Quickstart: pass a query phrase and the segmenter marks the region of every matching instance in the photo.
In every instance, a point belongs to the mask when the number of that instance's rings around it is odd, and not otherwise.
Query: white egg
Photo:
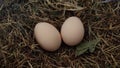
[[[48,23],[44,22],[41,22],[37,24],[36,25],[34,29],[34,34],[37,41],[43,49],[47,50],[48,51],[54,51],[58,49],[60,47],[61,43],[61,38],[60,34],[56,28],[52,25]]]
[[[66,19],[62,26],[61,31],[61,35],[63,40],[66,44],[70,46],[74,46],[80,43],[84,36],[84,28],[83,24],[79,18],[77,17],[68,17],[70,18]]]

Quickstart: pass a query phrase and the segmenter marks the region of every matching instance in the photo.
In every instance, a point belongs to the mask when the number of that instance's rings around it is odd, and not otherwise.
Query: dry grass
[[[1,5],[0,10],[0,68],[24,68],[22,67],[29,68],[56,68],[60,67],[81,68],[120,68],[120,6],[119,8],[120,3],[116,2],[104,3],[99,3],[99,0],[48,0],[20,0],[5,0],[3,4]],[[41,21],[45,21],[50,23],[53,24],[59,31],[62,24],[66,18],[70,17],[71,16],[76,16],[80,18],[83,22],[85,26],[85,31],[86,29],[85,36],[83,42],[87,40],[91,40],[95,38],[96,37],[100,38],[101,40],[96,49],[94,53],[90,54],[87,53],[77,57],[75,57],[75,47],[71,47],[65,46],[64,42],[61,47],[58,51],[54,52],[47,52],[40,48],[33,35],[33,31],[35,24]]]

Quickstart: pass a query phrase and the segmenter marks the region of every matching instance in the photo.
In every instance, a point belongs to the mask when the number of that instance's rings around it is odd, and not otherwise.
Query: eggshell
[[[68,17],[70,18],[66,19],[62,26],[61,31],[61,35],[63,40],[66,44],[70,46],[74,46],[81,42],[82,38],[83,40],[84,34],[84,28],[83,24],[79,18],[77,17]]]
[[[34,29],[34,34],[37,41],[43,49],[47,50],[48,51],[54,51],[58,49],[60,47],[61,43],[61,38],[60,34],[56,28],[50,24],[46,22],[41,22],[37,24],[36,25]]]

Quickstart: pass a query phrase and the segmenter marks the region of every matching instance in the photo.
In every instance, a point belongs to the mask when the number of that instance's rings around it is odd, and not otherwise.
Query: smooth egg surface
[[[70,18],[66,19],[61,28],[61,35],[63,40],[66,44],[70,46],[74,46],[80,43],[84,36],[84,28],[83,24],[79,18],[77,17],[73,17],[75,16],[71,17],[68,17]]]
[[[37,41],[43,49],[44,49],[48,51],[54,51],[58,49],[60,47],[61,43],[61,38],[60,34],[56,28],[52,25],[46,22],[41,22],[37,24],[36,25],[34,29],[34,34]]]

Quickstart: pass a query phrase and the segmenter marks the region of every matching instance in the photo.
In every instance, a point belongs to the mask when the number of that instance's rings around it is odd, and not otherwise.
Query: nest
[[[3,68],[17,68],[15,67],[21,68],[25,67],[36,68],[51,68],[56,67],[54,68],[61,67],[65,67],[76,68],[74,67],[81,68],[93,68],[93,67],[97,68],[116,67],[120,67],[120,58],[119,60],[120,52],[120,12],[119,2],[101,3],[99,3],[99,0],[94,1],[92,0],[41,0],[25,0],[27,1],[21,0],[6,0],[1,4],[0,11],[0,67]],[[39,46],[34,37],[33,32],[34,27],[36,23],[44,21],[50,23],[55,26],[59,31],[61,27],[61,26],[66,18],[70,17],[71,16],[76,16],[80,18],[82,20],[85,27],[85,36],[82,42],[86,41],[91,40],[97,37],[101,39],[100,43],[98,44],[94,53],[86,53],[80,56],[76,57],[75,56],[75,47],[70,48],[72,47],[64,46],[67,44],[62,43],[62,45],[60,49],[55,52],[47,52],[41,48]]]

